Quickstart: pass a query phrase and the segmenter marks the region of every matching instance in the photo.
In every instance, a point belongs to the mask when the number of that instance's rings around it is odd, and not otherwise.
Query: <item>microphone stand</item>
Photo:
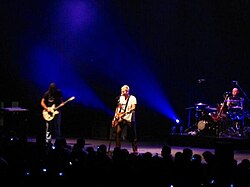
[[[238,82],[235,83],[236,85],[240,90],[243,94],[244,96],[247,100],[249,103],[249,99],[247,95],[244,91],[240,86],[238,83]]]
[[[184,109],[188,110],[188,123],[187,126],[189,130],[190,127],[190,123],[191,113],[191,109],[194,109],[196,107],[189,107]]]

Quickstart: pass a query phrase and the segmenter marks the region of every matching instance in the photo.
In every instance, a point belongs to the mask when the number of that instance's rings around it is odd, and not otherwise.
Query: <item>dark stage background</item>
[[[88,0],[57,1],[2,0],[0,4],[0,19],[1,23],[0,36],[0,99],[4,107],[11,106],[13,101],[17,101],[19,106],[28,109],[28,115],[19,120],[29,134],[36,135],[43,124],[41,113],[40,100],[50,81],[59,82],[59,87],[70,96],[77,90],[76,99],[63,108],[63,133],[67,136],[80,136],[104,138],[108,137],[112,115],[107,109],[114,110],[115,104],[115,97],[119,94],[121,85],[128,83],[131,87],[131,93],[137,96],[138,102],[137,114],[138,134],[141,139],[152,138],[166,138],[174,121],[170,113],[181,119],[182,125],[186,128],[194,123],[194,109],[195,103],[201,102],[215,107],[223,101],[223,94],[236,86],[240,88],[242,96],[246,98],[245,109],[248,113],[248,96],[250,92],[249,82],[250,32],[250,2],[246,0],[239,1],[233,0],[213,1],[183,0],[177,1],[155,0]],[[96,95],[106,107],[92,107],[95,103],[87,94],[87,89]],[[53,51],[57,51],[57,57],[53,56]],[[60,62],[53,66],[54,61]]]

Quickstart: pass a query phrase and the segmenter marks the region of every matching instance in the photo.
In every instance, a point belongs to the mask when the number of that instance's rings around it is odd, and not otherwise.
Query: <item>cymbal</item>
[[[235,106],[230,108],[237,109],[241,109],[243,108],[239,106]]]
[[[196,107],[186,107],[188,108],[184,108],[187,110],[194,109]]]
[[[240,102],[240,100],[224,100],[224,102]]]
[[[204,109],[212,111],[217,111],[217,108],[209,107],[209,106]]]
[[[194,105],[199,106],[207,106],[207,104],[201,103],[197,103]]]

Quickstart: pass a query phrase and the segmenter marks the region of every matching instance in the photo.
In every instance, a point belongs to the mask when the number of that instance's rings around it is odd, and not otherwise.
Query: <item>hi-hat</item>
[[[199,106],[207,106],[207,104],[201,103],[197,103],[194,105]]]

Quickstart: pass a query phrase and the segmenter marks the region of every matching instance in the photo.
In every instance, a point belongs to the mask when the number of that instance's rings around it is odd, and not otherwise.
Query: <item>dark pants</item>
[[[132,146],[133,152],[137,152],[137,140],[136,127],[136,123],[134,122],[128,123],[128,122],[124,120],[118,124],[116,128],[116,147],[121,147],[121,139],[122,133],[126,125],[127,127],[127,136],[128,140],[132,143]]]
[[[46,138],[46,142],[51,141],[51,138],[60,138],[61,136],[61,126],[60,128],[61,121],[61,117],[60,112],[59,114],[55,116],[53,120],[46,122],[46,134],[45,132]]]

